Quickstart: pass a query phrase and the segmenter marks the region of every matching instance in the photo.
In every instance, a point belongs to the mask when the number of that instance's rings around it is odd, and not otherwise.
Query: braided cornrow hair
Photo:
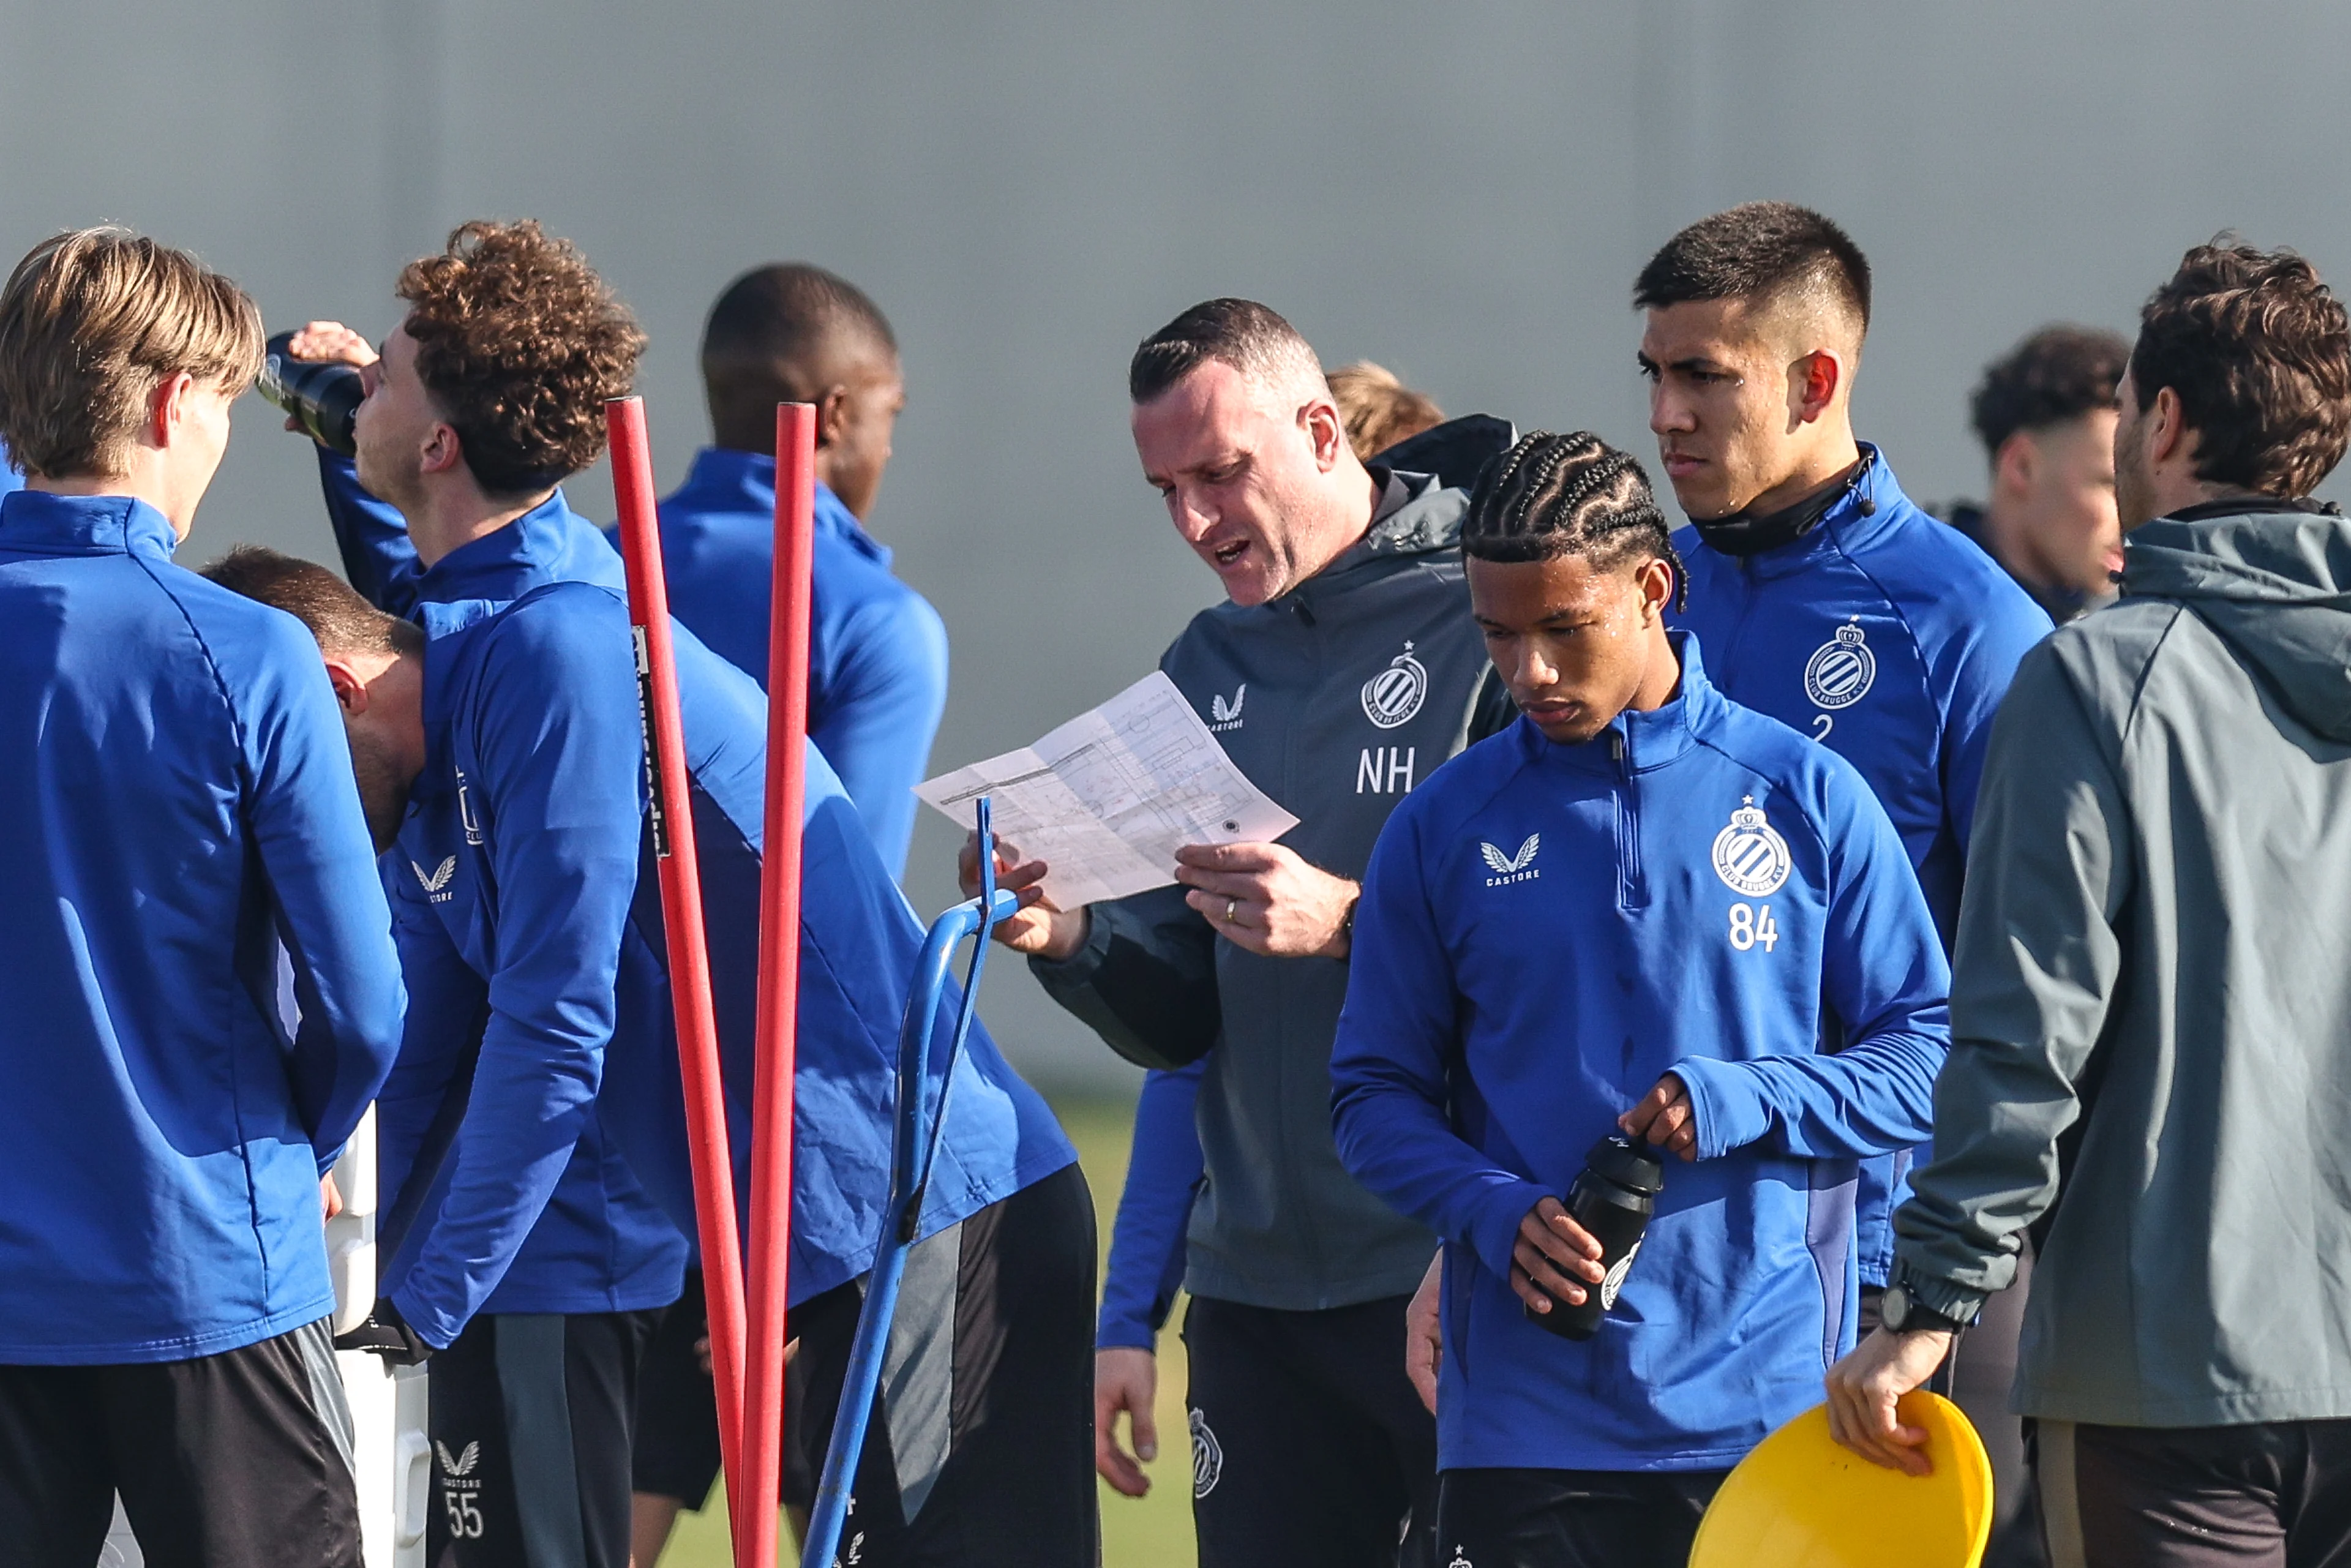
[[[1526,562],[1577,554],[1603,570],[1616,568],[1638,556],[1661,559],[1673,570],[1675,610],[1686,607],[1686,574],[1644,468],[1630,454],[1609,446],[1593,434],[1536,432],[1486,465],[1473,490],[1460,540],[1466,556],[1496,562]]]

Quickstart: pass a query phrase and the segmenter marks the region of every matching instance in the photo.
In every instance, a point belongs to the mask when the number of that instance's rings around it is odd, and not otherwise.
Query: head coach
[[[1160,661],[1245,774],[1303,820],[1286,842],[1185,850],[1175,886],[1071,912],[1033,901],[1040,863],[1005,868],[1031,904],[1001,931],[1056,998],[1127,1058],[1162,1068],[1208,1056],[1196,1113],[1208,1181],[1190,1222],[1187,1270],[1196,1512],[1202,1563],[1393,1563],[1402,1524],[1414,1525],[1405,1561],[1426,1552],[1433,1512],[1435,1431],[1398,1364],[1405,1306],[1435,1247],[1429,1231],[1395,1214],[1340,1166],[1331,1135],[1329,1058],[1347,982],[1351,916],[1374,841],[1397,801],[1466,743],[1507,723],[1507,696],[1490,686],[1457,547],[1467,497],[1411,465],[1409,445],[1369,469],[1354,455],[1314,351],[1285,319],[1261,304],[1225,298],[1194,307],[1143,342],[1130,365],[1133,433],[1144,470],[1185,541],[1217,575],[1228,600],[1196,616]]]

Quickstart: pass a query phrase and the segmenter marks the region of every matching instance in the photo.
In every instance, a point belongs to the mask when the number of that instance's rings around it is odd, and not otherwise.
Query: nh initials
[[[1360,754],[1356,786],[1357,793],[1387,794],[1408,792],[1413,788],[1416,764],[1416,748],[1387,747],[1364,749]]]

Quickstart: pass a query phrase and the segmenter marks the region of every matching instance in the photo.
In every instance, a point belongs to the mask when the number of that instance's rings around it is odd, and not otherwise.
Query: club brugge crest
[[[1404,643],[1404,652],[1363,685],[1361,695],[1362,706],[1367,717],[1379,728],[1391,729],[1410,721],[1420,709],[1427,693],[1429,677],[1426,667],[1413,656],[1411,642]]]
[[[1711,852],[1712,865],[1721,881],[1734,892],[1749,897],[1764,897],[1775,892],[1785,883],[1791,869],[1790,852],[1784,840],[1773,830],[1750,796],[1731,815],[1729,824],[1715,837]]]
[[[1832,639],[1814,652],[1803,670],[1807,696],[1823,710],[1840,710],[1858,701],[1870,690],[1876,673],[1875,660],[1856,619],[1835,631]]]

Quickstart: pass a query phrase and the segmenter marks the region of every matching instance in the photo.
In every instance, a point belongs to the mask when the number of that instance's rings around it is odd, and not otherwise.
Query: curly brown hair
[[[2351,318],[2305,259],[2290,251],[2265,252],[2242,245],[2218,242],[2188,250],[2177,273],[2147,300],[2129,363],[2137,411],[2144,412],[2165,385],[2176,390],[2187,426],[2196,434],[2195,471],[2199,479],[2290,499],[2308,495],[2341,460],[2351,439]]]
[[[631,312],[570,242],[546,235],[535,220],[514,223],[469,222],[453,231],[444,253],[413,260],[402,272],[394,292],[412,306],[404,329],[418,342],[417,371],[457,433],[468,467],[486,493],[515,497],[547,490],[595,462],[605,445],[602,403],[628,394],[646,339]]]

